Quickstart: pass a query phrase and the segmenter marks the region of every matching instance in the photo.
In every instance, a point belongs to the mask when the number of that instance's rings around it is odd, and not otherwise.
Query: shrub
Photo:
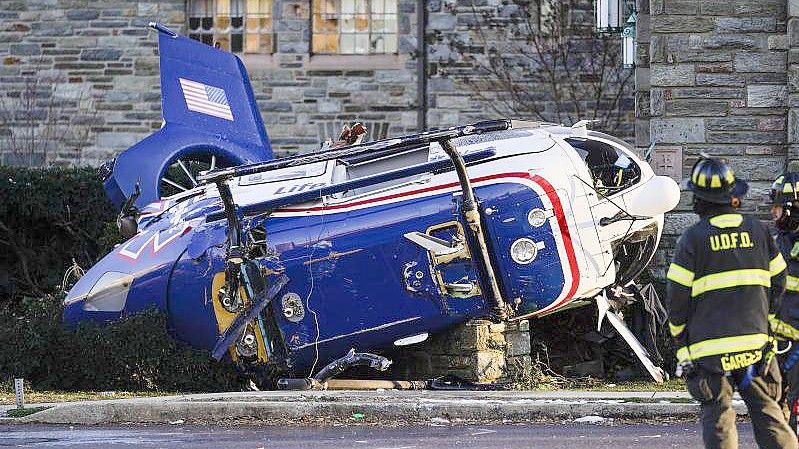
[[[34,169],[0,166],[0,228],[0,303],[19,299],[24,296],[38,297],[44,294],[55,292],[67,268],[75,261],[83,267],[90,266],[119,239],[114,224],[115,212],[106,198],[96,169],[87,168],[71,169],[54,168]]]
[[[169,334],[165,315],[154,310],[135,315],[105,326],[87,323],[74,330],[67,329],[61,322],[62,297],[49,295],[40,299],[26,298],[12,307],[0,309],[0,320],[7,325],[0,327],[0,378],[23,377],[36,389],[82,390],[107,390],[210,391],[239,390],[242,385],[242,380],[232,364],[214,361],[208,352],[179,345]]]
[[[209,353],[179,345],[168,333],[166,316],[155,311],[149,311],[103,327],[95,324],[85,324],[71,331],[62,324],[62,294],[58,290],[65,272],[75,262],[87,269],[120,240],[114,222],[116,213],[106,199],[96,168],[63,169],[59,168],[34,169],[0,166],[0,259],[0,352],[0,383],[12,377],[25,377],[34,388],[76,390],[132,390],[211,391],[238,389],[241,381],[232,364],[213,362]]]

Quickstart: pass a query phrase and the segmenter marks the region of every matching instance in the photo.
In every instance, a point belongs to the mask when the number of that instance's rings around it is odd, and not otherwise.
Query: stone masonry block
[[[505,357],[502,351],[480,351],[473,356],[473,364],[476,381],[481,382],[493,382],[499,379],[503,376],[505,367]]]
[[[9,54],[14,55],[28,56],[33,55],[38,55],[42,53],[40,45],[35,43],[20,43],[18,44],[11,44],[9,47]]]
[[[122,54],[122,49],[113,49],[109,48],[107,49],[85,49],[81,51],[81,60],[88,61],[105,61],[118,60]]]
[[[731,60],[729,61],[715,62],[711,62],[696,64],[696,73],[733,73],[733,65]],[[697,83],[699,82],[697,78]]]
[[[747,106],[751,108],[772,107],[781,107],[785,106],[785,100],[787,96],[787,86],[783,85],[751,85],[747,87]]]
[[[734,7],[733,12],[736,16],[755,16],[778,17],[783,17],[786,12],[786,4],[785,0],[769,0],[765,1],[741,1],[733,2]]]
[[[783,133],[765,132],[749,131],[734,131],[730,132],[714,131],[707,131],[707,143],[714,143],[739,144],[741,143],[750,144],[784,144],[786,141],[786,135]]]
[[[719,73],[698,73],[696,76],[696,85],[699,86],[722,87],[741,87],[745,86],[746,82],[745,78],[741,75],[737,74]]]
[[[683,49],[668,55],[677,62],[684,63],[703,63],[726,62],[731,61],[733,57],[731,51],[724,49],[711,50],[705,49]]]
[[[139,16],[150,17],[156,17],[159,13],[159,4],[156,2],[138,2],[137,7],[137,12]]]
[[[722,100],[702,100],[679,99],[666,102],[666,112],[668,116],[684,116],[688,117],[707,116],[714,116],[725,115],[729,109],[729,102]]]
[[[679,88],[671,89],[672,98],[677,99],[681,98],[688,99],[738,99],[745,100],[745,90],[741,88],[704,87],[697,87],[695,88]]]
[[[799,64],[791,64],[788,70],[787,75],[787,85],[789,93],[795,93],[799,92]]]
[[[732,15],[732,5],[733,3],[728,0],[698,0],[700,8],[700,13],[704,16],[728,16]]]
[[[649,120],[637,119],[635,122],[635,146],[641,148],[645,148],[649,146],[651,142],[650,135],[650,129]]]
[[[715,19],[716,25],[716,32],[721,33],[743,33],[766,32],[772,32],[776,31],[776,17],[749,17],[733,18],[725,17]]]
[[[788,17],[792,17],[799,16],[799,0],[788,0],[788,8],[787,13]]]
[[[652,86],[662,86],[666,87],[677,86],[694,86],[696,74],[693,64],[652,64],[650,68],[650,82]]]
[[[664,228],[663,232],[667,234],[678,235],[694,224],[699,221],[697,215],[693,213],[668,213],[665,218]]]
[[[649,119],[651,116],[651,98],[650,91],[646,91],[636,92],[635,97],[635,117],[639,119]]]
[[[784,156],[771,156],[753,155],[751,156],[742,156],[730,158],[729,162],[735,173],[743,179],[750,181],[763,181],[772,182],[777,173],[781,173],[784,168]]]
[[[68,9],[65,13],[67,19],[71,20],[82,21],[93,20],[98,18],[100,14],[100,11],[95,9]]]
[[[698,15],[700,6],[695,0],[670,0],[665,3],[665,10],[666,14],[679,15]]]
[[[788,143],[793,144],[799,144],[799,109],[792,108],[788,112],[787,117],[788,124],[787,137]]]
[[[651,106],[650,115],[651,117],[655,117],[664,115],[665,110],[664,93],[664,89],[654,88],[650,92],[650,108]]]
[[[699,118],[652,118],[650,122],[651,138],[662,143],[697,143],[705,141],[705,124],[703,119]]]
[[[736,52],[734,56],[734,67],[737,72],[763,72],[765,67],[772,72],[785,72],[787,68],[787,58],[785,52]]]
[[[526,319],[523,320],[506,322],[505,325],[506,327],[505,332],[530,332],[530,321]]]
[[[429,20],[429,26],[431,30],[451,30],[455,29],[455,25],[457,21],[456,15],[447,13],[445,14],[434,14],[430,15]]]
[[[706,49],[722,49],[745,50],[765,50],[768,46],[768,39],[766,36],[756,35],[720,34],[711,34],[702,38],[702,46]]]
[[[706,120],[706,124],[707,130],[720,131],[731,131],[750,130],[754,130],[758,128],[758,119],[751,117],[721,117],[717,118],[710,118]]]
[[[530,342],[530,334],[527,332],[514,332],[505,334],[505,338],[507,342],[506,356],[513,357],[521,355],[530,354],[531,349]]]
[[[758,119],[757,129],[763,131],[781,131],[786,129],[785,127],[786,117],[764,117]]]
[[[697,33],[713,31],[716,27],[716,23],[711,18],[698,16],[664,15],[665,16],[656,15],[651,16],[651,28],[653,33]]]
[[[774,35],[768,37],[768,50],[787,50],[789,47],[788,36],[784,35]]]

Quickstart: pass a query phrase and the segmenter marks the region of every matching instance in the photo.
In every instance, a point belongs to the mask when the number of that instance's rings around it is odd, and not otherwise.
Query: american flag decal
[[[233,116],[224,90],[219,88],[182,78],[179,78],[188,109],[197,112],[233,121]]]

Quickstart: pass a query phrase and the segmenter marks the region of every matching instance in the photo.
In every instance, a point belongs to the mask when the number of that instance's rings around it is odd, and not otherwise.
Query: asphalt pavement
[[[568,422],[543,424],[501,425],[454,425],[441,421],[423,426],[408,426],[394,427],[359,425],[311,427],[245,426],[130,425],[116,426],[12,425],[0,426],[0,447],[57,448],[89,449],[94,448],[110,448],[121,449],[147,447],[193,449],[265,449],[269,448],[292,449],[309,448],[332,449],[354,448],[375,449],[415,449],[470,448],[491,449],[507,448],[562,449],[594,449],[599,448],[630,449],[634,448],[661,449],[678,447],[682,449],[703,448],[699,427],[696,423],[668,424],[638,424],[616,425],[611,421],[595,424],[579,424]],[[740,447],[755,447],[750,424],[739,424]]]
[[[461,424],[522,423],[560,421],[619,419],[623,420],[654,421],[673,419],[694,422],[698,415],[698,406],[685,392],[595,392],[567,391],[533,392],[511,391],[415,391],[379,390],[375,391],[294,391],[238,392],[44,404],[51,408],[20,418],[1,417],[13,406],[0,406],[0,424],[38,423],[92,425],[134,423],[167,424],[171,423],[186,424],[252,423],[296,425],[371,423],[404,425],[417,424],[426,425],[437,420]],[[745,407],[739,399],[734,404],[739,414],[745,414]]]

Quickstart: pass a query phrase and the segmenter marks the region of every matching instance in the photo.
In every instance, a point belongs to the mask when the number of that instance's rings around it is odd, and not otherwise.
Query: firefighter
[[[745,192],[745,182],[736,180],[732,170],[722,161],[702,156],[693,167],[689,187],[694,193],[693,209],[701,219],[682,234],[667,274],[669,326],[677,348],[678,374],[685,378],[689,392],[700,404],[704,445],[708,448],[737,448],[736,412],[731,405],[732,394],[736,388],[747,405],[752,420],[756,442],[762,448],[797,448],[797,441],[787,424],[778,403],[781,378],[778,365],[774,361],[773,343],[769,333],[769,314],[777,310],[784,289],[786,263],[766,228],[756,219],[739,213],[733,206],[733,190]]]
[[[796,417],[799,397],[799,339],[799,173],[789,171],[779,176],[772,185],[769,195],[772,217],[777,229],[776,242],[779,249],[787,263],[787,271],[786,292],[776,316],[770,318],[772,329],[777,339],[782,340],[787,348],[785,355],[779,358],[783,380],[783,409],[789,417],[789,426],[796,431],[797,425]]]

